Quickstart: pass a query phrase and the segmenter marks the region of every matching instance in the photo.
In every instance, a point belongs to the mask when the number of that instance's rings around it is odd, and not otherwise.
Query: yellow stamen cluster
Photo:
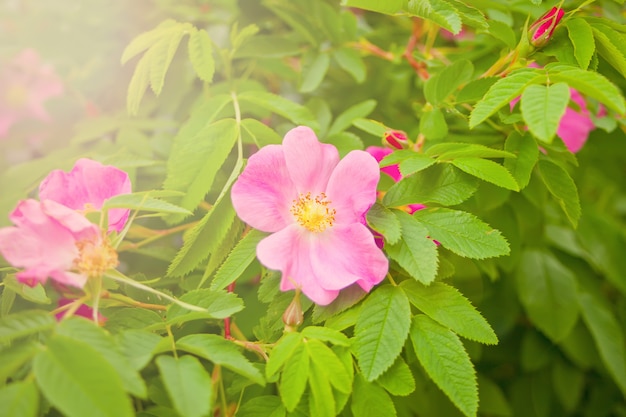
[[[109,245],[107,241],[95,242],[92,240],[84,240],[77,243],[77,247],[79,251],[79,255],[74,262],[74,269],[90,278],[99,277],[103,275],[105,271],[118,266],[118,259],[117,252]]]
[[[327,228],[332,226],[335,220],[336,209],[329,207],[331,203],[327,198],[325,194],[321,193],[313,198],[310,192],[306,194],[300,194],[299,198],[293,201],[293,204],[290,210],[298,224],[312,232],[322,232]]]

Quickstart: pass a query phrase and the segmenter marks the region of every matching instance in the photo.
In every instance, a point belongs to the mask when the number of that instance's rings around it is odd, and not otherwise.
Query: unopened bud
[[[298,326],[302,324],[303,320],[303,313],[300,301],[300,292],[296,290],[295,296],[283,314],[282,319],[285,325],[285,331],[292,332],[297,330]]]
[[[542,47],[550,40],[556,27],[564,15],[564,11],[554,6],[552,9],[543,15],[532,24],[529,29],[530,43],[535,47]]]
[[[384,133],[383,139],[385,143],[383,145],[389,145],[396,149],[401,149],[405,148],[405,147],[408,142],[407,134],[405,132],[398,130],[389,130]]]

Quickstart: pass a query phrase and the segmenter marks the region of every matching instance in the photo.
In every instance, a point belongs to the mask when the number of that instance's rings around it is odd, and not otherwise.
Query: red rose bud
[[[390,130],[385,132],[383,138],[386,144],[396,149],[403,149],[408,142],[407,136],[405,132],[397,130]]]
[[[542,47],[549,41],[556,27],[564,15],[564,10],[554,7],[538,19],[530,26],[529,32],[531,44],[536,47]]]

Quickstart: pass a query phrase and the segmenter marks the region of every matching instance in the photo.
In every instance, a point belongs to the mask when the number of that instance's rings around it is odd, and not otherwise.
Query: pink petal
[[[595,127],[587,112],[579,113],[570,108],[567,108],[560,122],[557,130],[557,134],[563,141],[569,150],[574,153],[578,152],[582,148],[586,141],[590,132]]]
[[[247,166],[232,187],[231,196],[233,205],[238,216],[245,222],[257,229],[268,232],[275,232],[294,222],[293,217],[289,210],[294,201],[299,197],[294,185],[290,178],[281,145],[268,145],[249,158]]]
[[[66,271],[53,271],[50,276],[54,281],[64,285],[68,285],[76,287],[81,288],[86,284],[87,280],[87,276],[77,273]]]
[[[393,152],[393,150],[385,148],[373,146],[368,147],[364,150],[371,155],[379,162],[385,157]],[[388,175],[396,182],[400,181],[402,178],[398,165],[392,165],[381,168],[380,171]]]
[[[332,228],[330,232],[316,235],[317,239],[311,239],[311,261],[318,285],[327,290],[339,290],[356,283],[360,285],[362,289],[369,292],[373,286],[381,282],[388,272],[388,260],[376,244],[373,234],[363,224],[353,224],[349,225],[338,225]]]
[[[303,126],[299,126],[289,131],[285,136],[283,143],[283,149],[290,176],[297,189],[298,193],[306,193],[310,192],[315,195],[324,191],[329,178],[333,170],[339,161],[339,155],[337,150],[333,145],[320,143],[315,134],[310,128]]]
[[[368,152],[356,150],[351,152],[340,161],[329,180],[326,194],[336,212],[335,218],[336,224],[345,224],[363,222],[365,213],[376,201],[377,190],[376,190],[380,175],[378,163]]]
[[[259,242],[257,249],[257,256],[261,263],[268,268],[282,271],[282,277],[280,290],[285,291],[300,288],[305,295],[314,302],[321,305],[326,305],[333,301],[339,294],[339,290],[330,290],[322,287],[318,281],[313,269],[311,254],[311,240],[315,239],[313,234],[305,231],[297,225],[291,225],[280,231],[271,235]],[[336,252],[333,256],[337,256]]]

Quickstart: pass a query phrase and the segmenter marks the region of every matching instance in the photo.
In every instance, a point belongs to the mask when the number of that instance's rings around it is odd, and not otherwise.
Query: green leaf
[[[282,368],[302,341],[302,335],[299,333],[287,333],[282,336],[273,348],[265,369],[267,379],[270,379]]]
[[[511,174],[505,167],[493,161],[485,159],[473,157],[462,157],[454,159],[451,163],[458,168],[467,173],[483,180],[504,188],[515,191],[519,191],[519,187],[513,176]]]
[[[511,49],[515,48],[517,41],[516,33],[509,24],[500,21],[494,20],[490,20],[488,23],[488,33],[492,35],[495,39],[502,42]]]
[[[82,417],[86,416],[101,417],[130,417],[134,416],[130,398],[125,394],[122,382],[116,371],[96,350],[86,343],[82,342],[60,335],[53,335],[47,342],[46,349],[42,351],[35,357],[33,367],[34,375],[40,389],[48,401],[64,415],[71,417]]]
[[[517,158],[508,158],[504,160],[504,166],[513,176],[518,184],[520,189],[524,189],[529,183],[532,171],[538,160],[539,150],[535,141],[529,134],[521,134],[517,132],[512,132],[507,138],[505,144],[505,150],[515,155]]]
[[[160,213],[171,213],[189,215],[193,214],[188,210],[186,209],[156,198],[150,197],[150,192],[139,192],[137,193],[116,195],[106,200],[103,205],[103,209],[122,208],[126,208],[136,210],[148,211]]]
[[[408,280],[402,282],[400,286],[405,292],[411,304],[437,322],[463,337],[475,341],[486,344],[498,344],[498,338],[489,324],[470,302],[456,288],[441,282],[435,282],[427,286]]]
[[[332,417],[336,416],[335,407],[336,404],[331,384],[325,372],[324,373],[325,368],[320,366],[316,363],[312,363],[309,373],[308,383],[309,385],[311,394],[308,399],[310,416],[328,417]]]
[[[458,205],[473,195],[478,187],[477,181],[472,177],[445,164],[438,164],[403,179],[388,189],[383,199],[383,204],[388,207],[395,207],[410,204],[424,204],[433,203],[445,205]]]
[[[363,118],[369,115],[373,111],[377,104],[376,100],[369,99],[351,106],[340,114],[333,122],[326,136],[331,136],[339,133],[350,127],[355,119]]]
[[[354,391],[352,397],[351,407],[352,415],[357,416],[376,416],[395,417],[397,414],[393,401],[384,389],[375,383],[366,381],[361,375],[357,373],[354,383]]]
[[[522,253],[516,279],[519,297],[529,317],[535,325],[539,329],[554,342],[562,341],[572,330],[578,319],[579,308],[577,304],[577,287],[575,278],[572,272],[564,266],[552,255],[548,252],[544,252],[539,249],[526,249]]]
[[[309,60],[305,59],[303,64],[302,79],[299,89],[300,93],[309,93],[317,89],[323,80],[328,70],[330,62],[330,57],[328,53],[321,52]]]
[[[469,125],[470,129],[474,128],[496,112],[502,107],[509,104],[515,98],[520,95],[527,86],[540,80],[544,77],[538,70],[524,68],[512,72],[507,76],[500,79],[490,87],[486,94],[476,105],[470,116]]]
[[[259,145],[259,148],[269,144],[280,144],[282,141],[282,137],[277,134],[273,129],[269,127],[265,124],[255,119],[247,118],[242,120],[241,125],[245,132],[249,133],[252,137],[255,142]]]
[[[398,12],[402,9],[405,0],[342,0],[342,5],[349,7],[354,7],[368,10],[386,14],[394,14]]]
[[[416,383],[410,368],[400,355],[391,367],[384,372],[376,381],[379,384],[390,393],[395,396],[406,396],[412,393],[416,388]]]
[[[344,334],[339,331],[330,328],[317,326],[308,326],[302,330],[302,336],[309,339],[315,339],[331,343],[335,345],[342,346],[350,346],[350,342],[348,338]]]
[[[390,367],[401,352],[410,327],[410,306],[407,297],[400,288],[385,285],[380,287],[369,295],[364,302],[362,309],[355,326],[355,338],[353,346],[362,374],[368,381],[372,381]]]
[[[269,395],[250,398],[250,400],[242,404],[241,406],[237,411],[237,417],[286,417],[286,411],[280,400],[277,396]]]
[[[473,66],[471,62],[467,60],[461,59],[446,67],[440,72],[429,78],[424,85],[424,94],[428,102],[434,105],[440,104],[461,85],[466,83],[471,79],[473,72]]]
[[[448,329],[440,325],[428,317],[420,314],[414,317],[410,331],[410,335],[417,357],[429,376],[448,397],[456,407],[469,417],[475,417],[478,409],[478,394],[476,378],[474,368],[466,351],[458,336]]]
[[[340,48],[333,51],[333,57],[339,66],[353,77],[356,82],[360,84],[364,82],[366,77],[366,66],[358,51],[350,48]]]
[[[486,30],[488,27],[487,21],[484,14],[480,10],[465,3],[459,0],[447,0],[459,13],[464,24],[477,29],[482,30]]]
[[[168,36],[173,32],[180,30],[179,25],[181,24],[171,19],[167,19],[159,24],[157,27],[149,31],[142,33],[133,39],[123,52],[121,59],[121,64],[123,65],[135,56],[151,47],[162,38]]]
[[[281,116],[289,120],[298,125],[305,125],[310,127],[314,130],[319,127],[316,119],[307,108],[290,100],[277,95],[261,91],[247,91],[238,95],[238,99],[242,102],[250,103],[268,110]]]
[[[429,140],[438,140],[448,136],[448,127],[442,111],[440,108],[431,108],[423,111],[420,120],[419,128],[421,133]]]
[[[521,113],[531,133],[544,142],[550,143],[555,135],[561,119],[564,114],[570,99],[570,94],[568,85],[561,82],[549,86],[539,85],[530,85],[524,91],[521,98]]]
[[[213,390],[211,377],[198,360],[194,357],[188,355],[177,358],[169,356],[163,355],[158,357],[155,361],[170,399],[176,410],[181,416],[190,417],[203,417],[208,416],[212,408],[213,398]]]
[[[280,58],[290,56],[299,55],[301,51],[300,46],[297,40],[286,37],[283,35],[257,35],[250,39],[235,52],[235,58]]]
[[[310,356],[304,344],[300,343],[295,349],[284,366],[279,386],[279,390],[282,401],[288,411],[293,411],[297,406],[303,394],[306,387],[310,372]]]
[[[39,310],[33,310],[29,311],[25,311],[5,316],[0,319],[0,344],[6,344],[15,339],[51,329],[57,324],[54,317],[47,312]]]
[[[253,382],[263,386],[265,385],[265,380],[259,370],[247,359],[238,346],[220,336],[212,334],[191,334],[183,337],[176,342],[177,348],[201,357],[224,367],[245,377]]]
[[[243,309],[243,301],[233,293],[228,293],[224,291],[215,291],[207,289],[199,289],[190,291],[181,296],[180,300],[199,307],[206,308],[205,312],[190,311],[176,304],[170,305],[167,312],[167,323],[171,325],[197,319],[223,319]]]
[[[150,85],[156,96],[160,95],[163,87],[166,74],[170,66],[182,38],[191,27],[194,27],[189,24],[181,24],[178,30],[171,33],[167,36],[163,36],[158,42],[151,47],[146,56],[149,56],[149,75]]]
[[[413,0],[406,3],[403,8],[411,15],[430,20],[456,35],[461,31],[462,24],[460,16],[457,9],[447,2],[443,0]]]
[[[367,215],[367,220],[368,226],[377,232],[383,235],[386,241],[390,244],[395,244],[401,239],[401,226],[399,221],[392,211],[377,202],[368,210]]]
[[[587,69],[591,61],[592,56],[595,51],[595,43],[592,28],[586,20],[579,18],[574,18],[566,21],[566,26],[568,30],[569,38],[574,48],[574,54],[579,65],[583,70]]]
[[[51,304],[51,299],[47,296],[45,287],[40,283],[32,287],[17,281],[15,275],[6,275],[3,281],[5,288],[3,295],[4,298],[8,288],[14,295],[16,294],[28,301],[31,301],[38,304]],[[2,302],[2,308],[7,307],[6,313],[1,316],[6,316],[10,310],[10,305],[6,306],[4,305],[5,300],[3,297]]]
[[[184,244],[177,254],[168,268],[168,276],[183,276],[189,273],[201,262],[217,249],[227,234],[232,224],[236,218],[236,214],[229,198],[223,198],[218,204],[214,205],[208,213],[191,229],[184,235]]]
[[[403,211],[395,210],[394,213],[401,226],[401,238],[397,243],[393,244],[389,242],[385,247],[385,251],[391,259],[395,260],[406,272],[416,280],[425,284],[429,284],[436,278],[438,266],[438,262],[437,245],[429,237],[429,231],[410,215]]]
[[[141,101],[149,84],[150,52],[147,52],[138,62],[128,87],[127,96],[127,112],[131,115],[137,115]]]
[[[226,160],[237,141],[238,133],[237,122],[233,119],[228,118],[209,124],[197,132],[193,132],[190,136],[177,136],[171,150],[167,166],[167,176],[163,188],[180,191],[186,192],[178,204],[189,210],[194,210],[211,188],[219,170]]]
[[[508,151],[488,147],[483,145],[470,143],[447,142],[433,145],[426,150],[425,155],[432,157],[437,157],[438,160],[445,161],[449,161],[458,158],[474,157],[477,158],[513,158],[516,156]]]
[[[623,329],[619,322],[611,311],[600,298],[586,292],[581,292],[578,297],[578,301],[580,305],[582,318],[592,335],[601,358],[607,369],[623,393],[626,394],[626,355]]]
[[[458,255],[475,259],[481,259],[500,256],[509,254],[510,250],[507,241],[503,238],[498,230],[492,228],[488,225],[469,213],[443,208],[428,208],[415,212],[413,216],[427,228],[430,233],[430,237],[438,241],[445,247]]]
[[[39,409],[39,394],[36,386],[33,380],[26,380],[11,383],[0,388],[0,404],[3,404],[0,408],[0,417],[37,417]]]
[[[318,339],[309,339],[304,345],[306,348],[312,364],[320,370],[320,373],[334,388],[343,393],[349,393],[351,389],[351,378],[343,364],[332,350]]]
[[[399,164],[399,170],[403,176],[408,176],[415,173],[423,170],[429,167],[434,164],[436,160],[422,154],[417,154],[411,151],[407,151],[412,153],[412,156],[403,160]],[[390,154],[382,160],[387,164],[387,158],[395,154],[395,151],[394,154]],[[398,152],[404,152],[403,150]]]
[[[207,32],[204,30],[195,30],[195,29],[190,32],[190,37],[188,43],[188,54],[194,70],[200,79],[208,83],[212,81],[215,70],[215,65],[212,53],[212,44]]]
[[[113,367],[121,379],[125,390],[136,397],[145,398],[147,394],[146,387],[143,380],[137,371],[132,367],[127,359],[122,355],[120,350],[111,336],[102,329],[96,326],[91,321],[78,317],[74,317],[65,320],[59,325],[57,333],[77,341],[83,342],[88,344],[94,349]]]
[[[496,81],[501,79],[496,77],[484,77],[486,78],[481,78],[471,81],[464,86],[459,92],[456,97],[456,103],[476,102],[482,99],[485,95],[489,89]],[[506,27],[511,30],[508,26]]]
[[[32,340],[26,339],[25,341],[17,342],[13,342],[10,347],[4,348],[1,350],[0,361],[0,384],[4,384],[9,377],[14,377],[20,368],[32,359],[40,350],[40,345]]]
[[[626,38],[623,33],[618,32],[606,25],[596,23],[591,26],[594,37],[596,42],[598,53],[625,78],[626,76],[626,55],[624,54],[623,47]]]
[[[580,202],[576,185],[568,173],[562,167],[547,160],[541,159],[538,164],[540,174],[543,181],[546,186],[566,215],[571,224],[576,228],[581,214]]]
[[[162,341],[162,337],[154,333],[141,330],[130,329],[116,335],[118,344],[121,350],[129,362],[132,368],[138,371],[144,368],[150,361],[157,346]]]
[[[224,288],[239,278],[256,257],[256,246],[262,239],[266,237],[266,234],[255,229],[252,229],[238,242],[216,273],[211,284],[210,288],[215,290]]]
[[[582,94],[593,98],[601,102],[608,107],[622,114],[626,112],[626,105],[623,97],[618,87],[602,75],[593,71],[586,71],[575,67],[558,64],[550,64],[545,67],[549,70],[550,81],[554,83],[563,82],[567,83],[570,87],[576,89]]]

